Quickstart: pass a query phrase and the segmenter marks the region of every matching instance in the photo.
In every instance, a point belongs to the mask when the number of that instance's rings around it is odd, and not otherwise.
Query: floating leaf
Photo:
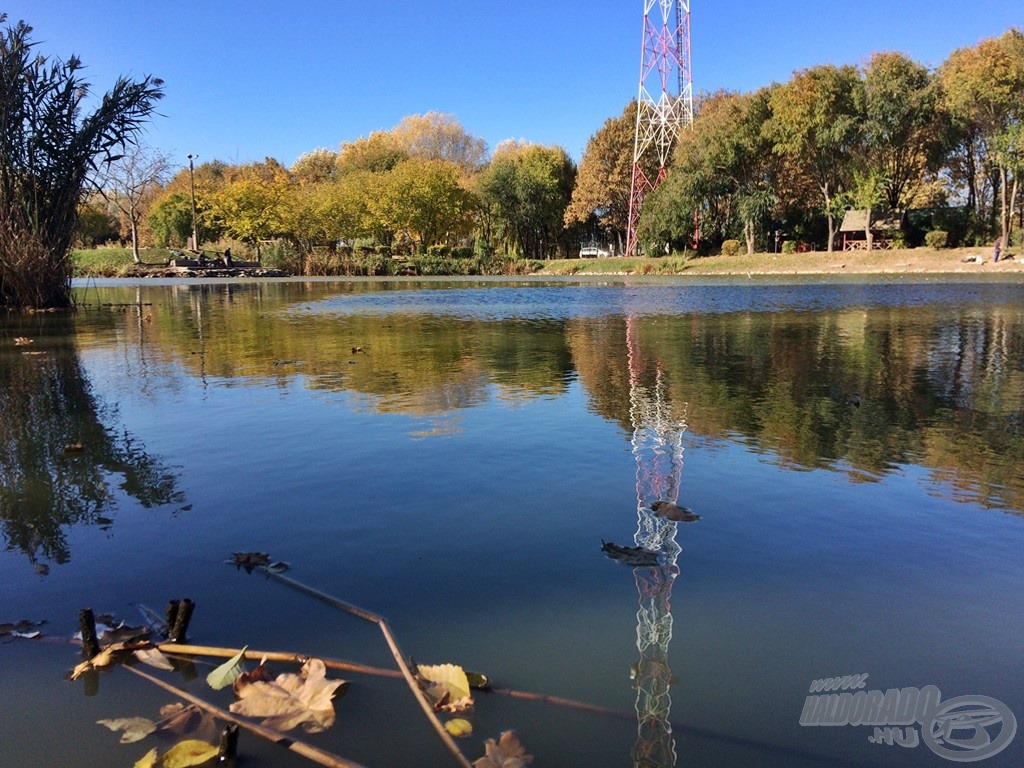
[[[47,622],[43,621],[33,621],[24,619],[14,623],[0,623],[0,636],[10,634],[14,634],[18,636],[24,636],[32,632]]]
[[[71,674],[70,679],[75,680],[83,674],[94,669],[99,669],[110,665],[116,662],[119,656],[126,651],[126,643],[115,643],[104,648],[95,656],[88,660],[82,662],[75,667]]]
[[[160,709],[160,714],[163,719],[156,724],[158,731],[171,733],[181,736],[196,729],[197,721],[201,720],[203,713],[193,704],[185,705],[179,702],[174,704],[166,705]]]
[[[268,566],[271,562],[268,554],[260,552],[234,552],[232,557],[228,562],[235,564],[237,569],[240,567],[245,569],[247,573],[251,573],[255,567],[259,567]]]
[[[454,718],[445,722],[444,726],[447,732],[454,737],[459,738],[465,738],[472,734],[473,729],[472,725],[469,721],[462,718]]]
[[[424,691],[431,700],[435,709],[450,712],[461,712],[473,706],[473,701],[470,695],[470,687],[466,674],[462,667],[452,664],[443,664],[431,666],[418,665],[418,674],[426,683],[423,687]]]
[[[174,667],[169,658],[156,648],[149,648],[147,649],[141,649],[134,651],[134,656],[140,661],[155,668],[167,671],[173,671]]]
[[[474,768],[520,768],[533,762],[533,756],[527,754],[525,750],[514,731],[506,731],[501,734],[500,740],[488,739],[485,743],[485,756],[476,760],[473,764]]]
[[[133,768],[154,768],[158,763],[158,750],[154,747],[134,764]]]
[[[641,547],[633,547],[617,545],[613,543],[602,541],[602,549],[609,558],[634,567],[658,565],[658,553]]]
[[[37,638],[41,636],[41,632],[37,630],[29,632],[24,632],[14,631],[9,633],[14,637],[25,639],[33,639]]]
[[[24,346],[29,345],[34,343],[33,339],[26,337],[15,337],[14,342],[16,346]]]
[[[276,561],[266,566],[266,571],[270,573],[282,573],[288,570],[290,566],[288,563],[281,561]]]
[[[215,690],[220,690],[234,683],[237,678],[245,671],[243,662],[247,645],[234,656],[219,666],[209,673],[206,679],[211,688]]]
[[[120,743],[125,744],[136,743],[156,731],[157,727],[153,721],[139,717],[100,720],[96,722],[106,727],[112,731],[122,731]]]
[[[472,689],[486,690],[490,689],[491,685],[490,679],[485,674],[469,671],[467,671],[466,674],[469,685]]]
[[[309,659],[303,666],[299,675],[288,673],[280,675],[272,682],[257,681],[235,688],[239,699],[230,705],[230,712],[237,714],[263,718],[262,725],[284,731],[292,729],[301,724],[307,733],[320,732],[333,725],[335,717],[332,701],[336,688],[347,684],[342,680],[327,680],[325,663],[319,659]]]
[[[672,521],[681,522],[695,522],[700,520],[700,516],[693,513],[690,508],[684,507],[665,501],[655,501],[651,506],[651,510],[658,516]]]
[[[200,740],[186,740],[177,744],[165,753],[160,762],[161,768],[190,768],[205,763],[218,755],[219,747]]]

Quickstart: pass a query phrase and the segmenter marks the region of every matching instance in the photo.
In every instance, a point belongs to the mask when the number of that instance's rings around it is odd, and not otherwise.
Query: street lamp
[[[194,159],[198,158],[198,155],[188,154],[190,176],[191,198],[192,232],[192,243],[194,251],[198,251],[197,222],[194,176],[194,167],[193,163]]]

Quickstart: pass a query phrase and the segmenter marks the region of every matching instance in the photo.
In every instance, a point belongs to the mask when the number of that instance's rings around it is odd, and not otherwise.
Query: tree
[[[1012,28],[998,38],[988,38],[975,46],[954,51],[939,69],[939,77],[943,87],[944,106],[949,112],[959,135],[958,152],[967,170],[964,180],[968,186],[968,200],[981,217],[996,225],[996,192],[1013,184],[1016,152],[1007,150],[1016,145],[1013,137],[1024,116],[1024,33]],[[1013,202],[1007,194],[1000,197],[998,229],[1005,238],[1009,233]],[[988,187],[984,196],[978,190],[979,182]],[[987,203],[991,194],[991,208]]]
[[[220,190],[204,191],[203,198],[209,209],[210,216],[223,227],[227,233],[255,247],[259,259],[260,241],[280,232],[282,227],[283,202],[290,185],[290,178],[285,168],[273,158],[266,158],[263,162],[244,165],[230,170],[227,176],[227,182]]]
[[[116,240],[119,235],[119,227],[117,216],[108,209],[108,205],[101,195],[95,193],[82,201],[79,205],[75,235],[75,241],[83,248],[94,247],[100,243],[111,240]]]
[[[95,183],[101,194],[119,210],[129,229],[134,263],[140,263],[139,242],[139,227],[147,210],[147,205],[162,188],[171,165],[170,158],[165,154],[139,144],[127,146],[123,155],[109,163]]]
[[[72,269],[69,254],[77,219],[77,207],[90,174],[117,157],[122,148],[133,143],[162,94],[162,80],[148,76],[137,82],[119,78],[92,113],[82,115],[90,86],[78,76],[83,66],[77,56],[61,62],[35,53],[31,27],[21,22],[0,34],[0,306],[27,307],[71,307],[70,281]],[[0,14],[0,23],[6,22],[6,14]]]
[[[563,148],[506,142],[498,146],[490,163],[481,173],[479,188],[483,203],[490,207],[496,236],[510,254],[532,258],[547,258],[553,253],[562,235],[564,215],[572,194],[576,173],[576,167]]]
[[[861,106],[863,102],[862,83],[856,69],[851,66],[822,65],[797,72],[789,82],[773,89],[769,98],[772,116],[765,125],[766,136],[772,141],[775,153],[793,165],[814,182],[820,197],[820,208],[826,217],[828,226],[827,250],[832,253],[836,233],[837,197],[847,186],[852,174],[852,162],[863,122]]]
[[[938,111],[939,93],[937,85],[925,67],[914,62],[902,53],[885,52],[873,54],[864,72],[864,109],[863,144],[865,175],[881,183],[885,203],[892,209],[904,209],[923,184],[927,171],[936,171],[944,158],[946,138]]]
[[[483,140],[468,133],[452,115],[432,112],[422,115],[407,116],[391,131],[398,144],[409,156],[429,160],[442,160],[455,164],[467,178],[479,171],[487,155],[487,145]]]
[[[337,172],[338,154],[324,148],[320,148],[301,155],[290,168],[290,172],[294,181],[300,186],[320,183],[332,179]]]
[[[475,206],[473,196],[460,185],[460,169],[449,161],[412,158],[397,166],[383,177],[384,184],[379,198],[370,204],[372,209],[385,212],[382,218],[386,219],[394,230],[400,230],[423,252],[432,245],[450,243],[455,239],[469,234],[472,224],[471,216]]]
[[[632,100],[620,116],[606,120],[602,128],[589,139],[583,155],[569,205],[565,214],[565,224],[586,223],[593,217],[617,239],[619,251],[623,250],[629,218],[637,102]]]
[[[410,156],[392,132],[377,131],[365,138],[343,144],[337,159],[338,173],[342,175],[366,171],[378,173],[390,170]]]

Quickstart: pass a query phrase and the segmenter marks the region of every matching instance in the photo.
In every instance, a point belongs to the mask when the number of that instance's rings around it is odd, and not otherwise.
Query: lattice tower
[[[636,317],[627,316],[627,341],[630,377],[630,414],[633,427],[632,444],[636,473],[638,527],[634,539],[636,545],[659,553],[659,566],[633,568],[639,599],[637,618],[637,647],[641,656],[634,669],[634,681],[637,691],[636,706],[638,730],[632,758],[635,768],[672,768],[676,763],[675,745],[670,722],[672,676],[668,656],[669,643],[672,637],[671,590],[679,570],[676,562],[681,550],[676,540],[678,523],[656,515],[651,506],[658,501],[677,504],[683,459],[682,439],[686,423],[673,416],[665,376],[659,365],[645,360],[640,349]]]
[[[638,94],[626,255],[635,257],[637,246],[637,227],[643,202],[648,192],[658,186],[665,177],[672,149],[681,128],[693,125],[693,90],[691,70],[690,29],[690,0],[644,0],[644,16],[639,90]],[[652,168],[656,165],[658,170],[652,180],[645,168]]]

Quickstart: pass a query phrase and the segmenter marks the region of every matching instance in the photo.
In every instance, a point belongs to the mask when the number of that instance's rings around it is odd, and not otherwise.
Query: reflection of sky
[[[958,306],[982,302],[1011,302],[1019,299],[1020,287],[1008,283],[945,284],[938,280],[924,287],[913,283],[868,284],[860,281],[820,284],[806,281],[776,284],[767,292],[762,281],[748,280],[703,281],[686,285],[677,280],[661,283],[637,279],[637,285],[545,282],[541,285],[526,284],[514,287],[449,287],[445,289],[416,289],[338,296],[292,306],[289,311],[294,314],[385,316],[397,312],[492,320],[517,318],[536,319],[563,319],[628,313],[637,316],[698,313],[709,314],[767,311],[817,311],[852,307],[907,307],[943,304]]]

